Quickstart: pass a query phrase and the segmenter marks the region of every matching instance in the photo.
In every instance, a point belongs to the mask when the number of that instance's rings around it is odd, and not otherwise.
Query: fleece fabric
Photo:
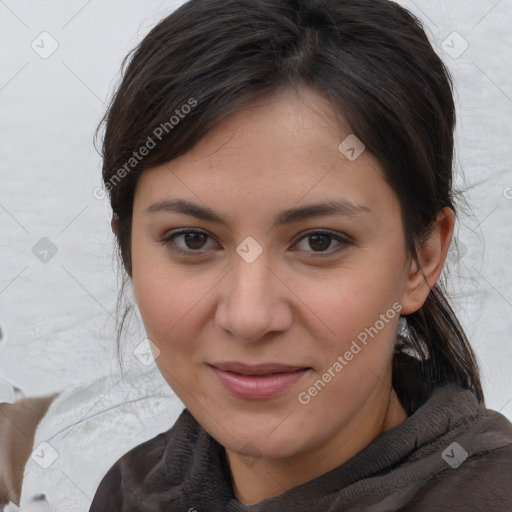
[[[436,388],[429,398],[403,422],[379,436],[359,453],[338,467],[282,494],[251,505],[245,505],[234,497],[224,448],[209,435],[186,408],[171,429],[132,449],[116,462],[101,481],[89,512],[300,512],[389,512],[394,511],[429,512],[512,512],[512,423],[502,415],[479,404],[474,393],[451,384]]]

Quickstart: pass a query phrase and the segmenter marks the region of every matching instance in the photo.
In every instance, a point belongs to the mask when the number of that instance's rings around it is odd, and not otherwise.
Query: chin
[[[291,457],[302,451],[309,444],[314,436],[314,432],[308,432],[304,430],[304,422],[296,423],[287,423],[276,427],[283,420],[282,416],[278,422],[258,421],[254,419],[250,422],[238,422],[224,423],[221,428],[216,424],[210,434],[225,448],[242,456],[258,458],[279,459]],[[238,434],[230,435],[225,432],[233,432]]]

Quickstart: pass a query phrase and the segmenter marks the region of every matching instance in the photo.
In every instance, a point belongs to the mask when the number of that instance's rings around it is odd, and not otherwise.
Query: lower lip
[[[258,375],[245,375],[221,370],[215,367],[211,367],[219,380],[226,390],[236,397],[244,399],[266,399],[275,397],[287,391],[303,377],[310,369],[305,369],[296,371],[257,376]]]

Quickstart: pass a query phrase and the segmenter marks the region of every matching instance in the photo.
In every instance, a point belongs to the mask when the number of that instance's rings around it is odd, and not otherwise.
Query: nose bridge
[[[272,300],[270,292],[271,285],[270,280],[271,274],[266,256],[261,255],[254,261],[248,262],[240,258],[236,261],[233,276],[233,281],[232,298],[236,298],[239,303],[249,302],[256,303],[263,300],[268,301]]]

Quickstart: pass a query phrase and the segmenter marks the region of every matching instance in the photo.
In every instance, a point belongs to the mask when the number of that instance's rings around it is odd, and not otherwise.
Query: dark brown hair
[[[450,74],[430,44],[420,21],[406,9],[389,0],[191,0],[158,23],[123,62],[123,77],[104,118],[103,175],[113,211],[119,252],[125,272],[131,277],[131,229],[134,194],[138,178],[145,169],[167,162],[184,153],[227,116],[262,94],[284,87],[309,87],[324,95],[349,124],[353,132],[379,160],[385,168],[387,180],[398,196],[401,205],[405,239],[410,255],[418,262],[416,248],[429,234],[439,210],[446,206],[455,210],[452,184],[455,114]],[[421,309],[403,317],[394,359],[393,386],[409,414],[438,386],[451,383],[473,390],[479,401],[484,401],[476,360],[463,329],[447,299],[443,282],[438,280]],[[417,372],[404,371],[413,362],[405,353],[412,348],[421,363]],[[134,159],[134,153],[151,141],[155,144],[144,157]]]

